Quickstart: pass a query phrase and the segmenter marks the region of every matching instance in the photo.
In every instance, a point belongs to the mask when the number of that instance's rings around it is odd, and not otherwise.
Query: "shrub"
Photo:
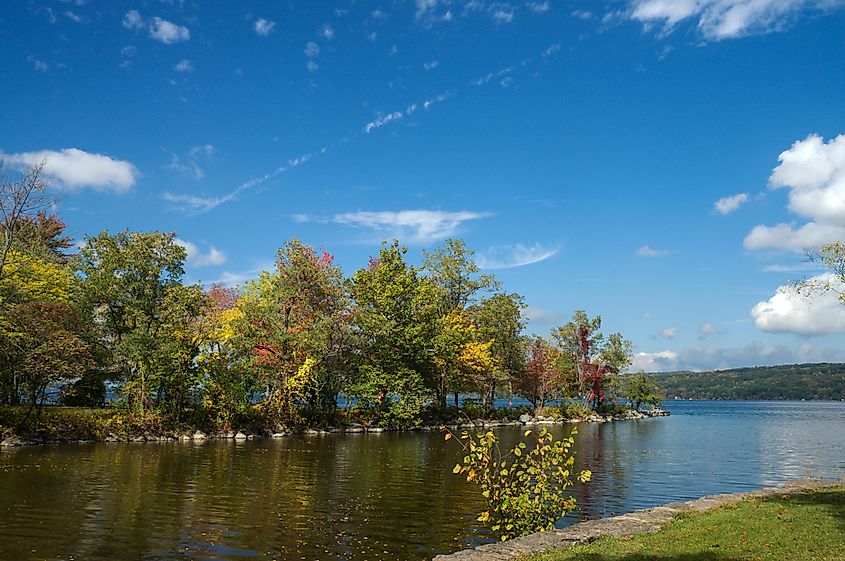
[[[453,469],[453,473],[465,475],[467,481],[479,486],[488,508],[477,517],[478,521],[487,524],[501,541],[533,533],[553,529],[557,520],[576,508],[575,498],[567,495],[566,490],[573,485],[571,476],[574,463],[574,452],[570,453],[576,432],[574,428],[569,437],[557,440],[544,428],[538,434],[528,429],[523,435],[534,439],[530,447],[523,440],[505,454],[500,450],[498,437],[491,431],[474,434],[464,430],[458,438],[465,456]],[[590,481],[591,471],[585,470],[577,474],[576,479],[583,483]],[[446,430],[446,441],[455,436]]]

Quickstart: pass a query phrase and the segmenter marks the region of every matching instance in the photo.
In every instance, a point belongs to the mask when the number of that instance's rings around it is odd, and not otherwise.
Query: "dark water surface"
[[[107,561],[166,559],[388,560],[397,561],[426,559],[490,539],[473,521],[481,505],[472,487],[450,472],[456,461],[456,443],[444,441],[439,433],[338,434],[334,435],[236,442],[62,445],[0,451],[0,561],[48,559]],[[593,470],[593,482],[575,492],[581,509],[567,523],[708,494],[750,489],[808,475],[845,479],[845,402],[680,402],[668,402],[672,417],[577,426],[578,465]],[[501,430],[504,440],[519,439],[519,429]],[[558,434],[566,433],[570,427],[554,427]]]

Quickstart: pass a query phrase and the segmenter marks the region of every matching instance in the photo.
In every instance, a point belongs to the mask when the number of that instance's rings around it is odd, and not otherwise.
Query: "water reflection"
[[[456,446],[435,433],[319,435],[243,442],[88,445],[31,448],[0,452],[0,559],[75,559],[98,560],[160,559],[399,560],[424,559],[488,540],[490,536],[473,521],[481,505],[474,489],[450,472],[456,460]],[[845,403],[766,403],[674,402],[672,418],[578,426],[576,466],[593,470],[593,482],[575,490],[580,510],[560,524],[713,493],[746,489],[808,475],[842,477],[845,472]],[[504,441],[517,441],[522,431],[511,429],[500,431]],[[572,427],[553,427],[556,434],[563,435]]]

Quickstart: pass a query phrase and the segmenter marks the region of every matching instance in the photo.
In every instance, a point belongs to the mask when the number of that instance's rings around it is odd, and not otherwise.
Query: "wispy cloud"
[[[165,193],[163,198],[172,204],[175,209],[191,214],[198,214],[210,211],[223,204],[236,200],[240,194],[269,180],[274,178],[311,159],[312,153],[307,153],[268,173],[254,178],[237,187],[229,193],[217,196],[205,196],[190,194]],[[398,122],[422,109],[427,110],[457,95],[457,90],[452,89],[411,103],[404,108],[381,114],[362,125],[361,129],[364,134],[369,134],[387,125]],[[517,64],[508,66],[490,74],[484,81],[472,81],[472,85],[477,86],[493,79],[504,77],[519,68],[523,68],[536,61],[534,57],[527,57]],[[337,146],[346,144],[358,138],[358,133],[353,133],[340,139],[322,146],[313,153],[320,156],[327,153]],[[321,51],[317,43],[307,42],[304,53],[311,59],[316,58]],[[561,44],[553,44],[541,52],[539,59],[544,60],[558,52]],[[316,70],[317,64],[310,60],[309,70]]]
[[[333,218],[333,222],[358,228],[364,228],[378,233],[383,238],[387,237],[400,239],[409,243],[424,244],[444,239],[456,235],[465,222],[481,219],[490,216],[490,213],[470,211],[451,212],[435,210],[404,210],[400,211],[381,211],[375,212],[365,211],[336,214]]]
[[[515,268],[543,261],[557,254],[559,250],[557,247],[551,247],[538,243],[531,245],[525,245],[521,243],[514,244],[494,246],[476,255],[476,262],[480,268],[490,270]]]
[[[662,33],[670,33],[681,21],[694,20],[699,31],[707,39],[719,40],[744,36],[752,34],[768,33],[782,30],[803,14],[814,12],[822,12],[842,7],[845,3],[838,0],[633,0],[628,14],[630,18],[642,22],[648,26],[663,24]]]
[[[669,255],[675,252],[670,250],[660,249],[656,249],[646,245],[637,248],[636,255],[643,257],[660,257]]]

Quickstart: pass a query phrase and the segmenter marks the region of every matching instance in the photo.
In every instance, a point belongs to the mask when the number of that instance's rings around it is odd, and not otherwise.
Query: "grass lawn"
[[[655,534],[638,535],[627,539],[604,538],[590,544],[569,549],[552,551],[536,557],[531,557],[529,561],[693,561],[772,560],[787,561],[845,561],[845,486],[837,489],[813,491],[806,494],[749,500],[708,512],[682,515]]]

